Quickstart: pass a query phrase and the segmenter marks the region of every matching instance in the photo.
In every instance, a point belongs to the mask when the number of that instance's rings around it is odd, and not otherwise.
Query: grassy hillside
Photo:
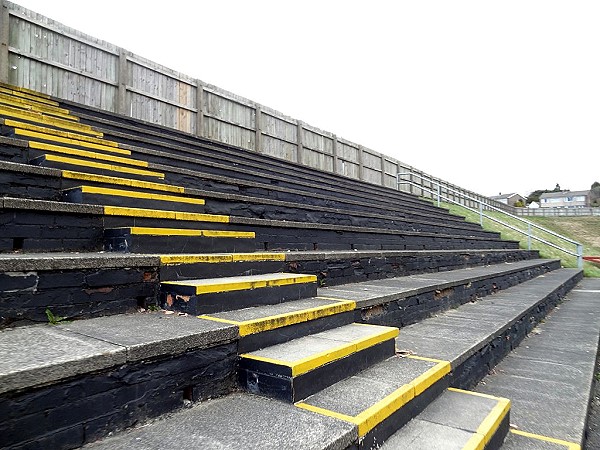
[[[600,217],[524,217],[529,221],[581,243],[584,247],[584,256],[600,256]],[[552,247],[533,240],[530,248],[539,250],[542,258],[560,258],[564,267],[577,267],[576,257],[571,256]],[[483,226],[486,230],[501,232],[503,239],[519,241],[521,248],[528,249],[528,241],[527,236],[498,224],[490,219],[484,217]],[[468,221],[478,223],[480,222],[479,214],[451,204],[441,204],[455,214],[466,217]],[[576,253],[576,247],[541,231],[534,230],[534,235]],[[522,230],[526,230],[527,225],[500,213],[488,212],[486,213]],[[586,277],[600,277],[600,265],[584,262],[584,271]]]

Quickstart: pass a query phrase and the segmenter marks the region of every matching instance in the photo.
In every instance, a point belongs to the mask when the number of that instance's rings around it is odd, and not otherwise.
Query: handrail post
[[[483,226],[483,202],[481,201],[479,201],[479,208],[480,222],[480,226],[484,227]]]
[[[582,244],[578,244],[577,247],[577,264],[579,269],[582,269],[583,267],[583,246]]]
[[[437,206],[440,207],[441,205],[441,187],[438,183],[437,188]]]
[[[528,239],[528,250],[531,250],[532,238],[532,234],[531,223],[528,223],[528,235],[527,233]]]

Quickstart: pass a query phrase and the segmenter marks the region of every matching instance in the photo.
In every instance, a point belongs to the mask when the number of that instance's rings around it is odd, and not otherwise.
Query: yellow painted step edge
[[[140,227],[122,227],[122,229],[129,230],[130,234],[135,235],[160,235],[167,236],[171,235],[184,236],[201,236],[208,237],[231,238],[242,238],[240,239],[248,238],[252,239],[256,237],[254,232],[227,231],[217,230],[206,230],[188,229],[166,228]]]
[[[42,103],[37,100],[29,99],[9,94],[5,92],[0,92],[0,100],[2,101],[11,102],[7,104],[15,104],[35,107],[40,109],[40,111],[44,110],[57,112],[62,114],[69,115],[70,113],[69,109],[64,108],[54,105],[50,105],[46,103]]]
[[[138,180],[101,175],[75,171],[63,170],[61,172],[62,177],[70,179],[74,179],[82,181],[94,182],[126,186],[177,193],[184,193],[185,189],[183,187],[147,181]]]
[[[164,179],[165,175],[163,173],[134,168],[132,167],[127,167],[104,163],[86,160],[82,160],[75,158],[67,157],[51,154],[45,154],[46,160],[67,164],[80,166],[97,168],[110,171],[133,174],[152,177],[160,179]]]
[[[543,441],[560,445],[565,446],[567,450],[581,450],[581,446],[575,443],[563,440],[549,437],[519,430],[511,429],[510,432],[514,434],[529,438]]]
[[[271,287],[278,287],[295,284],[309,283],[313,283],[317,281],[317,277],[313,275],[294,275],[296,276],[284,277],[277,279],[270,279],[246,281],[217,283],[196,286],[196,295],[208,294],[209,293],[227,292],[243,290],[257,289]],[[174,285],[181,285],[186,283],[184,282],[168,282],[168,281],[161,284]]]
[[[8,99],[0,94],[0,105],[12,107],[26,111],[34,112],[75,122],[79,122],[79,117],[73,115],[68,112],[61,112],[59,108],[48,105],[45,106],[41,104],[36,105],[25,101],[24,99],[19,101],[18,99]]]
[[[164,265],[190,264],[203,263],[226,263],[255,261],[285,261],[286,257],[285,253],[237,253],[233,254],[186,254],[160,255],[161,264]]]
[[[51,100],[50,96],[23,88],[13,86],[5,85],[0,85],[0,92],[17,97],[26,99],[53,106],[59,106],[59,102]]]
[[[181,203],[200,205],[205,205],[205,200],[197,198],[185,197],[143,192],[122,190],[121,189],[105,188],[93,186],[81,186],[82,193],[85,193],[112,196],[116,196],[134,198]]]
[[[70,138],[43,133],[17,128],[14,131],[16,135],[45,140],[82,147],[125,155],[131,155],[131,151],[101,144],[78,140]]]
[[[111,155],[76,149],[51,144],[29,141],[29,148],[63,154],[71,156],[75,156],[111,162],[146,168],[148,167],[148,162],[129,158]]]
[[[0,87],[3,88],[8,89],[12,91],[20,92],[36,96],[41,98],[50,100],[51,96],[47,94],[42,93],[35,90],[30,89],[18,86],[3,82],[0,82]]]
[[[426,386],[430,386],[450,372],[450,361],[432,360],[437,362],[437,364],[415,379],[399,388],[384,398],[362,412],[355,416],[349,416],[301,402],[297,402],[295,406],[328,416],[342,419],[357,425],[359,437],[363,437],[376,426],[401,408],[412,399],[417,396],[416,391]]]
[[[133,208],[113,206],[104,206],[104,214],[107,215],[137,217],[152,218],[167,219],[204,222],[229,223],[229,216],[214,215],[208,214],[161,210],[148,209],[142,208]]]
[[[354,341],[345,343],[335,348],[304,358],[293,362],[285,361],[249,354],[241,354],[240,358],[250,359],[275,364],[273,365],[285,366],[290,368],[292,376],[297,376],[308,372],[316,368],[324,365],[330,362],[335,361],[362,350],[388,340],[397,337],[399,331],[397,328],[383,327],[388,329],[375,335],[368,336]]]
[[[463,448],[463,450],[483,450],[495,434],[503,420],[510,411],[511,403],[508,399],[455,388],[448,388],[449,391],[486,398],[496,401],[497,403],[481,423],[476,431]]]
[[[357,304],[352,301],[339,301],[330,304],[282,314],[264,317],[259,319],[244,321],[235,321],[207,315],[200,315],[198,318],[229,324],[237,325],[239,329],[239,335],[242,337],[305,322],[354,310]]]
[[[119,145],[117,142],[74,132],[65,131],[27,123],[9,119],[2,119],[7,127],[8,126],[20,129],[27,130],[49,135],[53,135],[61,137],[75,140],[88,142],[111,147],[118,147]]]
[[[0,114],[2,114],[10,117],[34,121],[34,122],[41,123],[59,128],[80,132],[98,137],[102,137],[103,133],[93,130],[91,126],[55,117],[46,116],[40,113],[32,112],[6,106],[0,105]]]

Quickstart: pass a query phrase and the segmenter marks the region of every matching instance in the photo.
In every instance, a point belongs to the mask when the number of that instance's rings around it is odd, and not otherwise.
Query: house
[[[535,209],[540,208],[540,204],[537,202],[534,201],[532,202],[528,205],[527,206],[528,208]]]
[[[490,197],[491,199],[510,206],[515,206],[516,203],[520,201],[522,205],[525,205],[525,201],[526,199],[520,195],[515,193],[510,193],[512,194],[500,194],[496,196],[492,196]]]
[[[575,208],[590,207],[590,191],[564,191],[562,192],[553,192],[545,193],[540,196],[540,208]]]

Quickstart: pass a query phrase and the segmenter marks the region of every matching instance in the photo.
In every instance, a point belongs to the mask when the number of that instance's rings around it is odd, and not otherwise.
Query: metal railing
[[[505,210],[494,206],[486,202],[459,191],[432,179],[432,178],[415,173],[397,173],[397,184],[399,189],[401,184],[408,184],[423,191],[431,194],[437,201],[437,205],[440,206],[442,200],[458,205],[466,209],[479,214],[480,220],[482,226],[484,217],[512,230],[527,236],[528,242],[528,249],[531,250],[532,240],[535,240],[558,250],[569,255],[577,257],[577,265],[579,269],[583,268],[583,245],[578,242],[547,229],[520,217],[509,213]],[[555,237],[576,247],[576,251],[565,248],[533,234],[534,228]],[[527,229],[523,230],[488,214],[484,214],[484,210],[497,211],[513,219],[526,225]],[[478,209],[474,209],[459,201],[455,200],[456,197],[478,204]],[[401,179],[402,176],[418,177],[422,183],[417,183],[409,179]],[[431,188],[425,186],[422,182],[426,182],[432,186]],[[452,198],[446,194],[453,193]]]

